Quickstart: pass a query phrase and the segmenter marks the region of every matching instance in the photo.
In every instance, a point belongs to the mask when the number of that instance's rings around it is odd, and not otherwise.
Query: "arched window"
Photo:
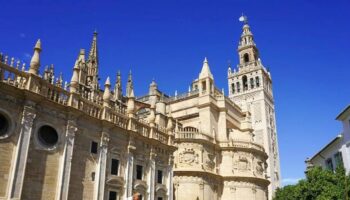
[[[244,75],[242,78],[243,87],[243,91],[244,91],[248,90],[248,81],[247,76]]]
[[[258,76],[256,78],[255,76],[256,82],[256,87],[260,87],[260,80]]]
[[[231,89],[233,95],[235,92],[235,84],[233,83],[231,85]]]
[[[236,83],[237,89],[238,94],[240,91],[240,83],[238,82]]]
[[[249,54],[247,53],[245,53],[243,57],[244,59],[245,64],[246,63],[249,62]]]
[[[254,79],[252,78],[250,78],[250,88],[253,89],[254,87]]]
[[[203,92],[207,90],[206,86],[206,82],[204,81],[202,81],[202,90]]]

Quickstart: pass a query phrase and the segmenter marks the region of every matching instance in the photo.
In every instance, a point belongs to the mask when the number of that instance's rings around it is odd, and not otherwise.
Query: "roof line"
[[[321,152],[328,148],[330,146],[338,140],[338,139],[342,138],[342,134],[337,135],[331,142],[330,142],[319,151],[313,156],[308,160],[310,160],[314,159],[317,155],[321,154]]]
[[[339,118],[341,118],[343,114],[345,114],[349,109],[350,111],[350,105],[348,105],[336,118],[336,120],[342,120]]]

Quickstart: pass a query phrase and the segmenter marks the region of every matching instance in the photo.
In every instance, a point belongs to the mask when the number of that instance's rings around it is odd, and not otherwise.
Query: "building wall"
[[[11,169],[11,165],[13,161],[13,157],[17,140],[19,135],[15,134],[19,132],[19,126],[21,118],[21,108],[17,107],[15,103],[10,101],[4,96],[0,96],[0,105],[7,105],[7,110],[0,106],[0,113],[11,120],[12,122],[10,125],[10,132],[8,136],[4,136],[3,139],[0,139],[0,150],[1,154],[0,159],[0,199],[7,196],[7,190],[9,186],[10,177]]]

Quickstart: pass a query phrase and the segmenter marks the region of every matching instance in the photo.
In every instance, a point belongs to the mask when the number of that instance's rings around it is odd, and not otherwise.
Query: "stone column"
[[[154,152],[154,148],[152,148],[150,153],[150,157],[148,171],[148,189],[147,188],[148,198],[149,200],[153,200],[155,197],[155,161],[156,153]]]
[[[167,191],[168,200],[173,200],[173,156],[170,156],[169,161],[169,165],[167,170],[168,174]]]
[[[203,181],[199,184],[200,196],[201,196],[200,200],[205,200],[204,190],[205,184]]]
[[[136,149],[135,145],[134,144],[134,139],[130,137],[129,141],[127,157],[127,163],[124,178],[125,176],[125,190],[123,199],[131,198],[132,197],[133,179],[134,158],[134,153],[133,153]]]
[[[127,156],[127,163],[125,175],[126,179],[125,183],[126,185],[126,193],[125,191],[126,198],[131,197],[132,195],[132,191],[133,177],[133,173],[134,157],[133,152],[129,152]]]
[[[97,167],[95,183],[95,187],[94,200],[102,200],[104,199],[105,189],[106,169],[107,154],[108,148],[109,136],[107,132],[103,131],[102,133],[99,152],[99,157]]]
[[[21,196],[26,167],[31,135],[32,133],[33,122],[36,116],[35,110],[33,107],[33,102],[24,106],[23,115],[22,120],[20,126],[20,131],[16,148],[15,152],[15,156],[12,163],[10,178],[9,192],[8,192],[10,199],[21,199]]]
[[[61,159],[61,163],[59,176],[60,180],[58,186],[58,190],[56,199],[63,200],[69,199],[68,198],[68,194],[70,178],[71,166],[71,162],[73,154],[74,141],[77,128],[76,122],[73,120],[68,120],[66,130],[66,134],[64,142],[64,146],[63,153]]]

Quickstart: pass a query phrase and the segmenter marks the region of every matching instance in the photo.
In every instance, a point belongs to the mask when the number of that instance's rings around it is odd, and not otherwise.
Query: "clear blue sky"
[[[125,82],[129,68],[133,70],[136,96],[147,92],[149,84],[154,77],[161,90],[173,95],[175,90],[186,91],[191,81],[198,76],[204,56],[207,56],[217,85],[227,91],[227,61],[230,60],[234,66],[238,62],[236,49],[242,26],[237,19],[243,12],[247,15],[265,66],[270,68],[272,74],[275,99],[282,175],[285,182],[303,177],[305,167],[304,162],[305,158],[312,155],[341,131],[341,124],[335,120],[336,115],[349,103],[350,89],[349,85],[350,25],[350,2],[345,0],[335,1],[305,0],[282,1],[238,0],[214,1],[165,1],[94,1],[70,1],[58,0],[50,2],[42,0],[18,1],[0,0],[0,51],[28,62],[32,53],[32,49],[37,38],[42,39],[42,68],[51,63],[55,64],[56,72],[63,72],[66,80],[70,80],[73,65],[80,48],[89,48],[94,29],[98,29],[99,35],[100,74],[103,82],[109,74],[114,82],[116,71],[121,70],[125,87]]]

